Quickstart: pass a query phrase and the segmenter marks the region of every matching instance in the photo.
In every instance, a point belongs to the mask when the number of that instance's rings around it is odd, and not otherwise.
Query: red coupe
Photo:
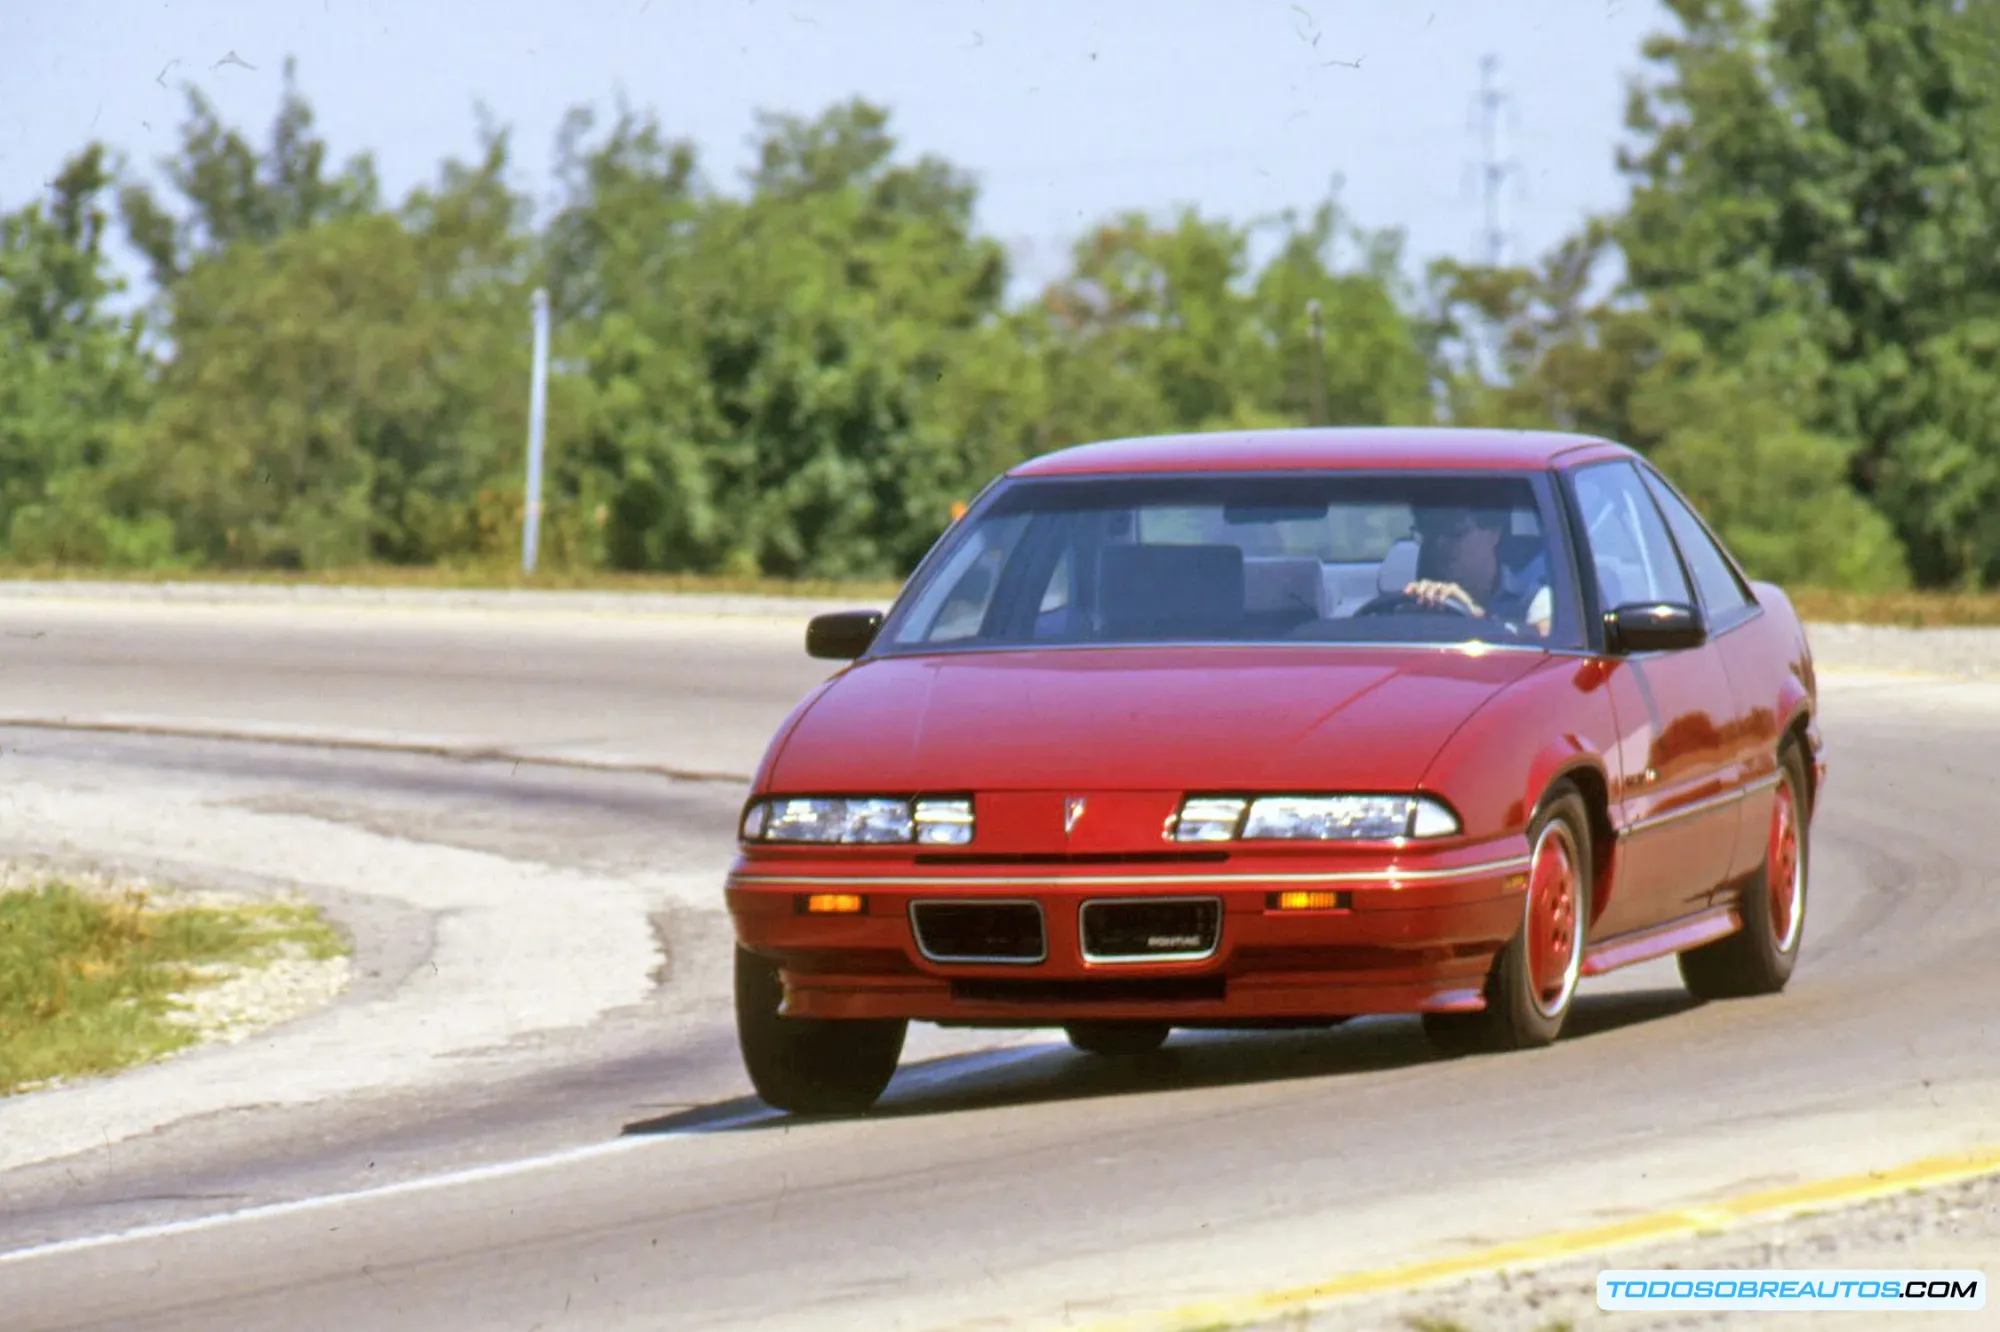
[[[874,1104],[895,1072],[910,1019],[955,1026],[1063,1027],[1076,1047],[1105,1055],[1152,1051],[1175,1029],[1330,1025],[1360,1014],[1419,1013],[1432,1041],[1451,1052],[1546,1045],[1563,1031],[1580,978],[1671,953],[1699,997],[1777,992],[1796,966],[1807,894],[1808,830],[1825,771],[1808,640],[1783,590],[1748,578],[1683,496],[1637,452],[1591,436],[1472,429],[1366,428],[1196,434],[1099,442],[1033,458],[986,487],[918,566],[889,610],[819,615],[807,627],[808,652],[849,663],[802,700],[778,730],[751,785],[726,894],[737,937],[736,1006],[741,1053],[759,1096],[794,1113],[854,1113]]]

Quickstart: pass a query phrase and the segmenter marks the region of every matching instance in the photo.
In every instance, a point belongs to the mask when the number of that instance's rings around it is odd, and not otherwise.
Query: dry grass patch
[[[516,563],[458,566],[367,566],[306,572],[202,570],[87,570],[71,567],[0,564],[0,579],[80,583],[111,582],[142,584],[184,583],[252,586],[462,590],[530,590],[749,595],[810,598],[854,597],[865,602],[887,602],[902,586],[895,580],[784,579],[753,576],[624,573],[553,570],[524,575]]]
[[[1916,592],[1867,594],[1807,589],[1791,591],[1791,597],[1802,618],[1811,622],[1868,624],[1915,628],[1946,627],[2000,626],[2000,592]]]
[[[293,901],[259,901],[63,875],[0,889],[0,1096],[80,1077],[108,1073],[203,1042],[235,1039],[316,1007],[344,987],[348,973],[347,942],[311,905]]]

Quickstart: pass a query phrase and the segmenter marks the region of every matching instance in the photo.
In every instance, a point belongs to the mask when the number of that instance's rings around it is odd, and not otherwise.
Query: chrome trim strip
[[[1126,896],[1084,899],[1078,906],[1078,944],[1081,955],[1086,962],[1105,965],[1128,965],[1161,962],[1201,961],[1214,956],[1219,951],[1226,915],[1222,898],[1211,894],[1160,896]],[[1210,947],[1201,951],[1131,955],[1108,955],[1092,954],[1085,942],[1087,936],[1086,917],[1092,907],[1118,906],[1146,903],[1212,903],[1216,911],[1215,935]]]
[[[907,913],[913,939],[919,952],[926,960],[943,965],[1004,965],[1035,966],[1047,962],[1049,955],[1049,935],[1045,913],[1040,902],[1033,899],[980,898],[976,899],[912,899],[908,905]],[[975,955],[945,955],[933,953],[926,944],[916,914],[918,907],[926,905],[961,906],[969,905],[988,906],[996,905],[1025,906],[1033,909],[1037,920],[1039,951],[1034,958]]]
[[[1732,789],[1671,810],[1653,815],[1626,825],[1622,831],[1626,836],[1641,834],[1695,815],[1712,812],[1745,799],[1748,793],[1742,786]]]
[[[985,887],[1040,888],[1233,884],[1313,884],[1402,882],[1432,883],[1484,877],[1528,869],[1531,860],[1526,854],[1448,869],[1264,873],[1247,872],[1164,874],[1084,875],[925,876],[753,873],[730,873],[727,883],[745,885],[818,885],[890,888]]]
[[[1651,816],[1628,825],[1622,830],[1625,835],[1634,835],[1650,831],[1683,818],[1713,811],[1776,787],[1781,777],[1775,772],[1752,780],[1727,791],[1708,797],[1689,805]]]
[[[1782,778],[1781,772],[1774,771],[1766,776],[1757,778],[1747,783],[1741,788],[1746,796],[1777,788]]]

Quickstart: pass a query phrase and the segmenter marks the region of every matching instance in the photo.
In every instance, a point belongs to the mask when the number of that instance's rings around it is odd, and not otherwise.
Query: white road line
[[[775,1111],[755,1110],[707,1123],[694,1132],[635,1135],[537,1156],[423,1177],[375,1187],[263,1205],[119,1231],[52,1242],[0,1253],[0,1266],[121,1244],[196,1233],[239,1223],[265,1220],[350,1204],[419,1193],[526,1174],[546,1168],[608,1157],[709,1131],[739,1127],[778,1117]]]
[[[687,1130],[628,1136],[551,1153],[438,1174],[373,1187],[256,1206],[112,1232],[51,1242],[0,1253],[0,1266],[131,1243],[178,1236],[342,1206],[484,1182],[612,1156],[678,1139],[685,1139],[783,1118],[781,1112],[766,1108],[755,1108],[700,1124]],[[1048,1053],[1046,1043],[1027,1047],[991,1049],[924,1060],[899,1072],[894,1085],[896,1091],[929,1090],[974,1073],[997,1070]]]
[[[574,1164],[713,1132],[738,1128],[781,1118],[781,1112],[759,1108],[714,1120],[684,1131],[634,1135],[541,1155],[365,1188],[58,1241],[0,1253],[0,1266],[135,1242],[172,1237],[358,1203],[427,1192],[526,1174],[551,1167]],[[996,1070],[1046,1052],[1047,1046],[975,1052],[914,1065],[897,1076],[895,1090],[928,1090],[971,1073]]]

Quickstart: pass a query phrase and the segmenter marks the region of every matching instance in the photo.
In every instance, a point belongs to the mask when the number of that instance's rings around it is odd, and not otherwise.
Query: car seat
[[[1232,544],[1123,544],[1104,547],[1100,559],[1098,619],[1105,633],[1118,637],[1231,636],[1243,623],[1245,608],[1245,569],[1242,548]]]
[[[1419,562],[1419,542],[1413,538],[1402,538],[1392,544],[1383,559],[1377,577],[1377,589],[1380,594],[1401,594],[1410,583],[1416,580]]]
[[[1292,624],[1325,617],[1325,582],[1320,561],[1310,557],[1247,557],[1244,565],[1245,587],[1245,608],[1248,613],[1281,624]]]

